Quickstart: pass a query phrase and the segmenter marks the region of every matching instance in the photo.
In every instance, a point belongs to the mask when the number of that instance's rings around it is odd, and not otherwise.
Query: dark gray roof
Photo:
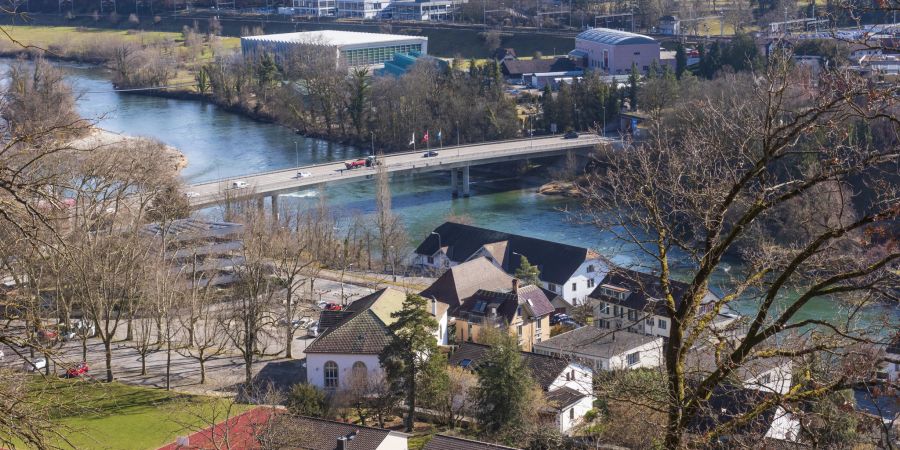
[[[588,297],[619,305],[632,309],[649,312],[661,315],[667,315],[664,300],[664,295],[659,276],[623,268],[613,268]],[[684,294],[688,288],[688,284],[674,280],[670,280],[670,285],[677,307],[680,303]],[[629,290],[628,296],[623,299],[609,296],[604,293],[604,285],[619,287]],[[713,297],[712,293],[708,293],[707,297]]]
[[[547,391],[552,383],[565,371],[569,364],[566,360],[529,352],[521,352],[524,363],[528,367],[535,382],[539,384],[543,390]],[[458,346],[456,350],[448,356],[448,364],[476,370],[481,362],[485,360],[491,347],[486,345],[469,342],[464,342]]]
[[[484,245],[501,242],[507,242],[502,255],[502,269],[509,274],[514,274],[520,264],[520,255],[527,257],[530,263],[539,267],[541,280],[557,284],[564,284],[584,261],[594,254],[587,248],[518,235],[452,222],[446,222],[434,230],[434,234],[429,234],[421,244],[416,248],[415,253],[423,255],[434,255],[440,249],[439,245],[447,248],[447,255],[453,261],[459,263],[466,261]]]
[[[541,289],[533,285],[528,285],[518,289],[517,293],[506,291],[479,290],[454,311],[454,316],[461,317],[472,315],[486,317],[490,315],[492,307],[496,309],[497,318],[504,320],[507,324],[512,322],[519,306],[523,306],[523,316],[529,316],[533,318],[540,318],[553,312],[554,308]]]
[[[349,314],[318,336],[306,349],[305,353],[376,354],[380,354],[384,347],[390,343],[392,339],[391,334],[382,320],[370,309],[373,303],[380,298],[384,290],[382,289],[356,301],[347,307]]]
[[[635,348],[657,341],[662,347],[662,338],[655,336],[651,336],[619,330],[616,331],[598,328],[593,326],[584,326],[561,334],[535,345],[544,350],[553,350],[563,354],[570,352],[592,356],[606,358],[625,353]]]
[[[173,259],[190,257],[195,255],[200,256],[207,255],[222,254],[240,250],[244,247],[241,241],[231,241],[230,242],[218,243],[193,247],[184,248],[173,251],[166,252],[165,257]]]
[[[515,450],[515,448],[494,444],[455,437],[438,434],[433,437],[423,448],[423,450],[500,450],[504,449]]]
[[[565,57],[561,57],[553,59],[533,59],[529,60],[507,59],[502,61],[501,66],[501,70],[504,75],[508,77],[518,78],[525,74],[557,72],[568,72],[581,71],[582,69],[576,65],[573,61]]]
[[[886,351],[894,355],[900,355],[900,331],[896,334],[888,345]]]
[[[739,418],[770,398],[773,394],[751,389],[748,389],[726,385],[716,389],[701,410],[688,425],[688,430],[693,433],[704,433],[718,426]],[[769,429],[774,421],[777,407],[773,406],[767,409],[744,425],[738,427],[731,434],[757,434],[764,435]]]
[[[588,395],[565,386],[555,389],[547,394],[546,398],[549,404],[557,410],[562,410],[567,408],[587,396]]]
[[[324,310],[320,312],[318,327],[319,331],[323,332],[328,329],[333,327],[354,313],[346,310],[337,311]]]
[[[286,414],[280,414],[278,418],[278,426],[292,431],[298,438],[298,442],[292,443],[291,447],[311,450],[338,450],[338,437],[354,436],[348,445],[349,450],[376,450],[390,434],[406,436],[403,434],[384,429],[368,427],[303,416],[293,416]]]
[[[168,223],[164,226],[160,223],[152,223],[145,226],[142,232],[146,235],[159,236],[166,232],[168,241],[179,241],[228,236],[241,232],[245,226],[238,223],[205,221],[192,218],[180,219]]]
[[[578,35],[576,39],[586,40],[603,44],[612,45],[652,44],[658,42],[648,36],[618,30],[603,28],[594,28],[583,32]]]

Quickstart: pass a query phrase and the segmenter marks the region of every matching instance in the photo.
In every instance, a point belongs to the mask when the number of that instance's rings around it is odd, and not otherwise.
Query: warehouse
[[[328,30],[241,37],[241,47],[244,55],[250,55],[265,51],[272,52],[279,61],[290,53],[304,47],[326,48],[334,52],[335,58],[350,67],[367,66],[379,66],[392,59],[395,53],[408,54],[415,52],[423,55],[427,53],[427,37],[385,34]]]
[[[623,31],[603,28],[595,28],[580,33],[576,38],[576,49],[570,52],[569,56],[579,61],[588,69],[603,71],[610,75],[620,75],[630,73],[633,62],[641,73],[645,73],[650,69],[651,63],[655,60],[660,64],[660,47],[658,42],[652,38],[647,36]]]

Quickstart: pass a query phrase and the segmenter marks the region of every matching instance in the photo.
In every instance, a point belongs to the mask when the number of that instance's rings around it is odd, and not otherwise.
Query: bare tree
[[[750,77],[733,76],[681,105],[673,115],[689,126],[675,129],[658,122],[648,140],[601,156],[607,172],[593,177],[584,193],[591,221],[640,251],[645,267],[655,273],[672,326],[665,347],[666,398],[663,407],[666,417],[665,447],[676,448],[688,445],[687,427],[701,413],[704,404],[738,369],[755,360],[800,356],[823,351],[851,353],[849,343],[878,343],[881,326],[858,327],[859,312],[879,298],[888,286],[897,284],[897,264],[900,248],[893,233],[900,208],[896,168],[900,152],[896,111],[897,86],[875,87],[850,73],[825,71],[815,85],[794,84],[788,58],[771,59],[765,70]],[[831,184],[853,198],[855,214],[845,209],[818,209],[791,220],[818,224],[809,235],[786,243],[770,227],[780,208],[797,199],[802,199]],[[689,384],[684,364],[690,350],[707,338],[718,314],[736,303],[753,304],[743,336],[716,344],[715,367]],[[847,387],[852,379],[846,376],[818,384],[795,387],[788,394],[771,397],[739,418],[719,425],[698,438],[705,443],[753,419],[767,407],[817,396]],[[825,299],[847,306],[834,317],[802,317],[801,312],[812,302]],[[846,124],[871,127],[887,124],[892,130],[877,142],[855,140]],[[670,280],[682,254],[687,259],[683,275],[688,287],[676,290]],[[722,295],[710,300],[708,292],[718,273],[730,273]],[[783,339],[808,327],[818,330],[800,344]],[[725,261],[737,254],[743,263],[739,270],[724,271]]]
[[[187,335],[187,340],[183,342],[178,351],[182,355],[196,360],[200,367],[200,384],[206,384],[206,364],[211,360],[225,353],[228,348],[228,339],[225,333],[223,319],[226,315],[222,304],[217,304],[208,287],[199,291],[191,290],[192,314],[189,321],[184,321],[184,315],[180,316],[182,327],[191,330]]]

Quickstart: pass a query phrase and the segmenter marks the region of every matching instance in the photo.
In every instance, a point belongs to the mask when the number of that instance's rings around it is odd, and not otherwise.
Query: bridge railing
[[[304,178],[295,178],[262,184],[248,186],[247,196],[260,195],[271,192],[293,189],[301,189],[305,187],[351,178],[357,178],[375,175],[374,171],[369,170],[352,169],[348,170],[338,170],[331,173]],[[565,150],[584,147],[588,145],[598,144],[605,141],[598,139],[592,141],[584,140],[580,141],[572,140],[553,144],[537,145],[529,147],[529,153],[522,153],[522,148],[496,150],[477,155],[485,159],[501,157],[510,155],[515,156],[526,156],[533,151],[538,152],[546,150]],[[422,159],[417,161],[411,161],[394,163],[387,166],[388,172],[426,168],[430,170],[439,170],[443,166],[473,159],[471,155],[447,156],[439,160]],[[209,196],[212,200],[217,198],[222,192],[217,192]],[[286,172],[282,170],[270,173]],[[204,197],[197,200],[204,200]]]
[[[521,138],[498,141],[492,141],[455,146],[434,147],[429,149],[436,151],[449,151],[513,143],[522,142],[529,142],[559,139],[561,144],[568,144],[572,143],[571,147],[582,147],[585,140],[591,140],[595,143],[600,143],[611,139],[588,134],[579,138],[580,139],[564,140],[561,135],[556,135],[549,137],[543,137],[535,139],[531,138]],[[197,187],[225,183],[241,178],[262,176],[297,170],[309,169],[343,163],[342,159],[328,162],[279,169],[249,174],[238,175],[227,177],[196,183],[191,186]],[[412,151],[400,152],[385,154],[384,157],[388,158],[418,154],[428,150],[424,148]],[[521,151],[521,149],[512,149],[515,151]],[[530,148],[537,148],[540,146],[534,146]],[[364,156],[358,156],[357,159]]]

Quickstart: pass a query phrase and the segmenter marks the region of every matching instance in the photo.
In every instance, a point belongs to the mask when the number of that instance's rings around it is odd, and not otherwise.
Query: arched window
[[[359,382],[367,382],[367,368],[366,364],[361,361],[358,361],[353,364],[352,369],[352,374],[354,381]]]
[[[325,388],[334,389],[338,387],[338,365],[332,361],[327,361],[324,366],[324,382]]]

